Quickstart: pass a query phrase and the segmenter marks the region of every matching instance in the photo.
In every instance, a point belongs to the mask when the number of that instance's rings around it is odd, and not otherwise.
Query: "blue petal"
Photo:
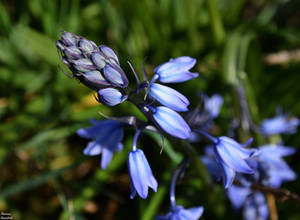
[[[279,157],[288,156],[293,154],[297,151],[294,148],[285,146],[275,145],[264,145],[259,148],[259,149],[261,157]]]
[[[266,135],[278,134],[282,133],[291,134],[295,133],[297,130],[298,125],[299,127],[300,122],[298,118],[294,118],[288,119],[289,118],[285,115],[280,115],[273,118],[263,120],[263,121],[261,124],[261,132]]]
[[[212,118],[216,118],[219,114],[220,109],[223,103],[223,97],[218,94],[216,94],[210,97],[211,98],[206,97],[204,101],[205,105],[205,110],[209,113]]]
[[[112,131],[114,129],[120,126],[120,122],[119,122],[112,120],[106,120],[100,121],[95,120],[91,121],[94,126],[86,128],[79,129],[77,132],[78,135],[84,138],[94,138],[94,139],[102,137],[107,137]]]
[[[172,110],[179,111],[188,111],[188,110],[187,106],[190,104],[188,100],[185,96],[173,89],[169,87],[155,83],[153,83],[150,88],[149,93],[149,95],[155,99],[163,105],[172,109]]]
[[[169,83],[174,83],[183,82],[194,78],[198,76],[198,73],[193,73],[189,72],[189,68],[190,69],[195,65],[196,61],[196,60],[190,57],[178,57],[180,58],[172,59],[168,62],[161,65],[156,68],[155,68],[154,72],[158,75],[159,75],[159,80],[160,82]]]
[[[191,130],[188,125],[180,115],[176,112],[166,107],[160,106],[161,107],[157,107],[153,115],[153,117],[156,122],[163,130],[171,135],[182,139],[186,139],[190,137],[191,131]]]
[[[228,187],[227,193],[228,197],[230,200],[235,210],[236,209],[240,209],[244,204],[248,196],[250,195],[251,191],[250,189],[245,187],[241,187],[235,186],[234,185],[229,188]]]
[[[148,193],[148,187],[150,186],[155,192],[157,188],[157,183],[153,176],[153,175],[147,160],[143,152],[139,149],[135,150],[137,151],[133,151],[129,152],[128,157],[128,165],[130,177],[132,185],[141,198],[145,199],[147,197]],[[131,194],[131,198],[133,198],[134,194],[134,189]]]
[[[226,137],[219,137],[219,142],[216,146],[216,151],[218,155],[222,160],[227,165],[234,170],[238,172],[247,173],[251,174],[254,173],[253,169],[249,166],[245,160],[249,158],[255,151],[256,150],[249,150],[241,147],[238,143],[231,139]]]
[[[127,96],[124,95],[116,89],[112,88],[106,88],[98,91],[98,100],[102,103],[109,106],[114,106],[121,103],[122,102],[127,99]]]
[[[83,153],[86,155],[92,156],[99,155],[101,153],[102,149],[100,145],[96,142],[95,141],[91,141],[91,143],[90,141],[85,149],[84,149]]]
[[[113,153],[110,149],[106,148],[103,148],[102,152],[101,163],[101,167],[102,169],[106,169],[107,166],[111,160],[113,155]]]
[[[224,162],[220,162],[221,166],[220,167],[222,168],[223,172],[222,171],[223,183],[225,189],[226,189],[232,186],[232,184],[235,178],[236,174],[235,170],[226,165]]]
[[[195,65],[196,61],[196,59],[187,56],[183,56],[175,59],[170,59],[170,61],[163,64],[162,64],[154,69],[155,74],[156,73],[158,73],[161,75],[166,73],[179,72],[185,71],[190,69]]]

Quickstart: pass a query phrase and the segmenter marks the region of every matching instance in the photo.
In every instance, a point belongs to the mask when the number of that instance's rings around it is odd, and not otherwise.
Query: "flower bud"
[[[124,95],[116,89],[112,88],[106,88],[98,91],[98,101],[106,105],[110,106],[114,106],[121,103],[127,99],[127,95]]]

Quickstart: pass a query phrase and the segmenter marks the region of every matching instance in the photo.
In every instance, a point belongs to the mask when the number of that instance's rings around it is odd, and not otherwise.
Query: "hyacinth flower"
[[[223,183],[225,188],[229,188],[232,184],[237,172],[238,173],[254,174],[256,167],[252,165],[256,164],[252,157],[257,153],[257,149],[247,149],[244,147],[252,142],[252,138],[243,146],[234,140],[228,137],[223,136],[218,138],[217,137],[217,141],[214,147],[215,155],[216,153],[217,162],[220,164],[223,171],[222,173]]]
[[[83,138],[92,139],[92,141],[88,143],[87,147],[83,151],[85,155],[93,156],[101,154],[102,155],[101,164],[101,169],[105,169],[111,160],[114,152],[118,152],[123,149],[123,145],[121,142],[123,138],[123,124],[117,121],[112,120],[108,120],[98,121],[93,119],[91,120],[92,126],[90,127],[79,129],[77,132],[78,135]]]
[[[182,117],[176,112],[168,108],[163,106],[158,106],[160,107],[149,107],[152,113],[152,116],[154,120],[160,128],[169,134],[175,137],[182,139],[186,139],[190,137],[191,131],[190,127],[188,125]]]
[[[268,218],[269,214],[268,208],[264,195],[260,192],[252,192],[250,188],[246,187],[233,186],[227,190],[227,195],[232,204],[234,209],[237,210],[242,210],[243,219],[246,220],[265,220]]]
[[[273,188],[277,188],[281,186],[282,182],[291,181],[296,179],[297,177],[296,173],[292,170],[282,158],[282,157],[291,155],[295,153],[295,149],[291,147],[282,146],[276,145],[267,145],[259,147],[260,152],[258,156],[258,160],[260,175],[260,183],[266,186],[272,187]]]
[[[199,73],[193,73],[189,71],[195,64],[196,63],[196,59],[187,56],[183,56],[175,59],[170,59],[169,62],[162,64],[154,69],[155,74],[154,78],[159,80],[160,82],[165,83],[177,83],[182,82],[198,77]]]
[[[137,149],[136,144],[141,131],[139,130],[138,130],[135,135],[133,139],[132,152],[131,150],[128,154],[127,162],[129,173],[130,179],[131,191],[130,198],[133,199],[137,193],[141,198],[146,199],[148,194],[148,189],[149,187],[153,189],[156,193],[158,184],[153,174],[149,164],[142,150],[141,149]]]
[[[260,126],[261,133],[267,136],[269,136],[275,134],[293,134],[297,132],[297,127],[298,127],[300,123],[299,119],[294,117],[290,118],[287,116],[289,115],[281,114],[273,118],[263,120]]]
[[[104,104],[108,106],[114,106],[121,103],[126,100],[128,96],[123,94],[119,91],[117,89],[111,88],[103,88],[105,89],[101,89],[97,92],[98,98],[97,96],[97,101]]]
[[[214,152],[214,157],[220,168],[213,168],[214,170],[219,169],[222,171],[221,174],[223,180],[223,184],[225,188],[229,188],[232,184],[235,178],[237,173],[254,174],[257,167],[256,161],[254,159],[258,151],[255,149],[249,149],[245,148],[254,140],[251,138],[244,144],[240,144],[234,140],[228,137],[223,136],[215,138],[203,131],[199,130],[193,130],[205,138],[213,143],[214,147],[213,146]]]
[[[56,46],[60,53],[62,61],[67,65],[72,72],[74,77],[79,80],[85,85],[90,88],[96,90],[108,87],[117,87],[124,88],[128,86],[128,80],[124,72],[120,66],[117,55],[115,54],[113,50],[106,46],[97,46],[94,42],[81,37],[69,32],[64,31],[61,36],[61,39],[57,40]]]
[[[155,220],[197,220],[202,216],[204,209],[202,206],[186,209],[182,206],[176,204],[176,200],[175,191],[176,183],[180,174],[183,172],[186,166],[189,161],[188,159],[184,159],[179,165],[175,171],[172,178],[171,182],[170,191],[170,201],[171,205],[170,208],[170,212],[164,216],[157,216],[156,215]]]
[[[227,195],[231,202],[234,208],[238,210],[242,210],[243,215],[244,219],[248,220],[257,219],[267,219],[269,214],[267,205],[263,194],[259,192],[252,190],[251,186],[254,184],[263,185],[268,187],[277,188],[281,186],[282,182],[289,181],[296,179],[296,174],[285,162],[281,157],[291,155],[296,152],[293,148],[284,146],[274,145],[264,145],[259,148],[259,153],[255,159],[257,163],[257,169],[255,170],[255,174],[250,176],[245,174],[236,176],[240,186],[233,186],[227,190]]]
[[[204,96],[204,104],[205,112],[209,114],[212,119],[213,119],[219,116],[221,106],[223,105],[224,100],[222,96],[218,94],[215,94],[210,97],[206,96]]]
[[[157,83],[154,83],[150,85],[149,91],[149,95],[163,105],[175,111],[188,111],[188,110],[187,106],[190,104],[187,98],[183,95],[175,90],[171,88]]]

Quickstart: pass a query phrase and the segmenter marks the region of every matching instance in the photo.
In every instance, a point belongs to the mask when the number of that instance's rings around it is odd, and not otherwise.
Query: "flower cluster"
[[[210,132],[215,120],[218,116],[224,99],[218,94],[209,96],[202,94],[202,102],[191,112],[188,108],[190,103],[187,97],[176,90],[164,84],[180,83],[196,78],[200,74],[189,71],[196,65],[196,59],[186,56],[171,59],[155,68],[152,79],[148,81],[148,75],[144,73],[144,81],[140,83],[139,77],[129,62],[130,67],[136,78],[136,86],[133,90],[115,52],[105,45],[97,46],[94,42],[69,32],[63,32],[60,39],[55,43],[63,61],[68,66],[72,73],[71,77],[77,79],[86,86],[97,92],[96,101],[108,106],[115,106],[127,100],[136,106],[147,119],[143,121],[133,116],[110,118],[100,121],[92,119],[90,127],[79,129],[76,133],[83,138],[90,139],[83,153],[89,156],[101,155],[101,168],[104,169],[109,165],[114,153],[121,151],[123,147],[124,128],[135,129],[132,144],[132,149],[127,156],[127,164],[131,189],[130,198],[134,198],[136,194],[145,199],[148,195],[149,188],[156,192],[158,187],[158,183],[153,173],[145,154],[138,146],[138,140],[143,131],[150,130],[159,133],[162,137],[167,135],[190,142],[205,141],[211,145],[205,149],[205,155],[200,158],[210,173],[218,180],[222,180],[228,196],[235,209],[242,210],[244,218],[248,220],[255,219],[266,219],[268,215],[267,205],[263,194],[252,189],[253,184],[259,184],[270,187],[280,187],[282,182],[296,179],[296,175],[281,157],[290,155],[294,153],[294,148],[277,145],[264,145],[257,149],[248,148],[254,139],[250,138],[246,143],[241,144],[232,138],[227,136],[213,137]],[[187,166],[189,159],[184,159],[174,172],[170,188],[170,212],[164,216],[157,216],[156,220],[195,220],[200,218],[204,210],[202,206],[186,209],[180,205],[176,204],[175,195],[175,187],[179,176]],[[262,122],[259,132],[267,136],[279,133],[295,133],[300,121],[296,118],[289,118],[285,115],[280,115],[272,119],[267,119]],[[185,113],[184,118],[180,113]]]
[[[267,219],[268,215],[268,210],[266,202],[263,193],[252,190],[251,186],[257,184],[273,188],[279,188],[283,182],[292,180],[296,179],[296,174],[286,163],[281,157],[291,155],[296,151],[293,148],[279,145],[266,145],[259,148],[259,153],[256,158],[257,168],[255,171],[254,175],[241,175],[236,178],[240,184],[239,186],[235,185],[228,189],[227,194],[232,204],[235,209],[242,209],[243,215],[245,220],[260,219]]]
[[[128,86],[128,80],[124,72],[120,66],[118,58],[114,51],[110,48],[104,45],[98,46],[92,41],[86,39],[69,32],[64,31],[61,36],[61,39],[56,42],[56,46],[61,54],[61,59],[69,68],[72,72],[74,77],[91,89],[98,91],[98,101],[110,106],[118,104],[124,101],[127,97],[122,90]]]

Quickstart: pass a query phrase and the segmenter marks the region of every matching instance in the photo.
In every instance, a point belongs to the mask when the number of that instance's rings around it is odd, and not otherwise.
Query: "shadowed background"
[[[300,2],[295,0],[144,0],[101,0],[97,1],[87,0],[30,0],[24,1],[10,0],[1,0],[0,5],[0,172],[0,211],[10,212],[15,219],[153,219],[154,215],[168,212],[168,187],[172,171],[183,155],[170,145],[160,155],[160,138],[143,135],[140,142],[159,184],[159,188],[157,194],[151,193],[147,200],[137,199],[129,200],[130,190],[126,164],[126,157],[132,141],[132,130],[126,130],[124,151],[115,155],[106,171],[100,169],[100,157],[86,157],[81,154],[88,141],[78,137],[75,133],[77,129],[88,126],[90,117],[100,119],[99,111],[109,116],[129,115],[133,114],[142,117],[135,108],[126,102],[118,106],[110,108],[99,104],[95,101],[93,92],[77,82],[64,75],[59,67],[68,72],[60,60],[54,43],[64,29],[92,40],[98,45],[104,44],[112,48],[117,52],[122,67],[132,83],[134,78],[126,62],[130,61],[141,75],[143,60],[147,71],[152,76],[154,67],[175,57],[186,55],[197,58],[197,65],[193,70],[200,73],[200,77],[192,81],[174,86],[190,99],[192,109],[199,101],[198,92],[204,92],[209,94],[220,93],[226,100],[213,132],[217,135],[226,135],[229,127],[230,119],[235,116],[234,96],[231,90],[236,78],[240,79],[244,86],[253,119],[258,125],[262,119],[273,117],[278,106],[295,116],[300,118],[300,104],[299,100],[300,88]],[[224,194],[222,185],[215,187],[214,192],[207,191],[191,166],[187,176],[180,184],[177,191],[178,203],[187,206],[203,205],[205,209],[203,219],[228,219],[237,218]],[[299,207],[291,201],[277,201],[277,207],[280,219],[300,219]],[[300,136],[297,134],[283,137],[285,144],[299,149]],[[286,160],[298,174],[300,170],[299,152]],[[300,182],[296,180],[282,186],[294,192],[300,192]],[[195,145],[199,153],[203,152],[204,145]],[[275,142],[280,138],[275,136],[271,141]]]

